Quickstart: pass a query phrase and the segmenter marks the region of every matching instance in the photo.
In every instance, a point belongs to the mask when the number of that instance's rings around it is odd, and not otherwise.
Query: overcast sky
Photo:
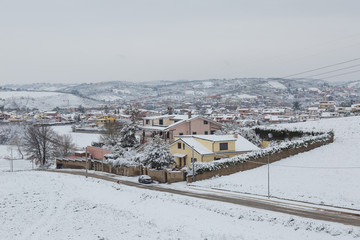
[[[53,82],[72,83],[110,81],[116,80],[131,81],[171,80],[248,77],[281,77],[308,70],[353,59],[360,58],[360,0],[354,0],[217,0],[127,0],[0,0],[0,85],[10,83]],[[360,80],[360,71],[339,77],[329,78],[328,81],[349,80]],[[360,64],[359,60],[324,70],[323,71]],[[320,76],[318,78],[359,70],[356,66],[344,71]]]

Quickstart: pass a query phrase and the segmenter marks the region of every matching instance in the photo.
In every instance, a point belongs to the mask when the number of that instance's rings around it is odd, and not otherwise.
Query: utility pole
[[[269,152],[268,155],[268,165],[267,163],[268,167],[268,200],[270,197],[270,174],[269,167],[270,163],[269,158]]]
[[[192,173],[193,171],[192,176],[192,182],[196,181],[195,180],[195,167],[194,162],[195,164],[194,157],[194,146],[192,146],[192,171],[193,169]]]
[[[267,169],[268,171],[268,199],[270,199],[270,158],[269,160],[270,156],[270,152],[268,152],[268,157],[267,161],[268,159],[268,165],[267,163],[268,169]],[[274,136],[270,133],[268,133],[269,140],[270,139]]]
[[[87,151],[87,147],[85,148],[86,154],[85,152],[86,162],[86,178],[88,178],[88,158]]]
[[[11,146],[11,160],[10,171],[13,172],[13,159],[14,161],[13,156],[13,150]]]

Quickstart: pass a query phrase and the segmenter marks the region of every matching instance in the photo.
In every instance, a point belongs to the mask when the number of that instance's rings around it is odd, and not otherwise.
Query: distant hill
[[[64,106],[89,105],[103,103],[122,103],[142,99],[155,99],[159,97],[193,96],[202,96],[225,95],[231,94],[244,96],[248,95],[253,96],[261,95],[270,97],[275,95],[279,92],[288,92],[290,95],[298,89],[319,88],[326,86],[332,86],[332,84],[323,80],[309,79],[292,79],[270,78],[266,79],[262,78],[236,78],[232,79],[217,79],[195,80],[163,81],[157,81],[136,83],[119,81],[114,81],[94,83],[70,84],[62,84],[40,83],[19,85],[9,84],[1,87],[6,90],[29,91],[39,91],[56,93],[57,103],[50,104],[46,102],[46,98],[39,97],[35,97],[36,94],[24,95],[28,100],[23,99],[20,101],[17,97],[16,104],[25,105],[30,105],[33,107],[39,106],[44,108],[48,105],[55,106],[60,105],[59,107]],[[357,88],[360,92],[360,81],[340,84]],[[8,105],[14,102],[7,100],[6,104]],[[31,99],[40,99],[35,101]]]

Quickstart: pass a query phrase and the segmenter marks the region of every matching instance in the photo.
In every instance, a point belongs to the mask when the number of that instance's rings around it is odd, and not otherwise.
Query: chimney
[[[233,137],[237,139],[238,138],[238,134],[236,132],[233,136],[235,136]]]
[[[191,111],[188,111],[188,118],[190,119],[192,116]]]

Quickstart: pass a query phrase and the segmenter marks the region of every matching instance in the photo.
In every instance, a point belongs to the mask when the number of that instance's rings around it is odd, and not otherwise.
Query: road
[[[360,227],[360,213],[330,209],[327,209],[314,206],[304,205],[297,203],[296,204],[288,203],[272,200],[268,200],[250,197],[235,195],[220,195],[215,193],[205,193],[193,192],[175,189],[172,189],[150,184],[150,185],[141,184],[136,182],[127,181],[120,179],[121,183],[128,186],[163,192],[204,199],[229,203],[260,209],[282,213],[307,218],[333,222]],[[89,177],[100,179],[113,182],[117,182],[120,176],[110,174],[106,175],[93,173],[88,173]],[[81,171],[61,170],[44,170],[44,171],[86,176],[86,173]]]

